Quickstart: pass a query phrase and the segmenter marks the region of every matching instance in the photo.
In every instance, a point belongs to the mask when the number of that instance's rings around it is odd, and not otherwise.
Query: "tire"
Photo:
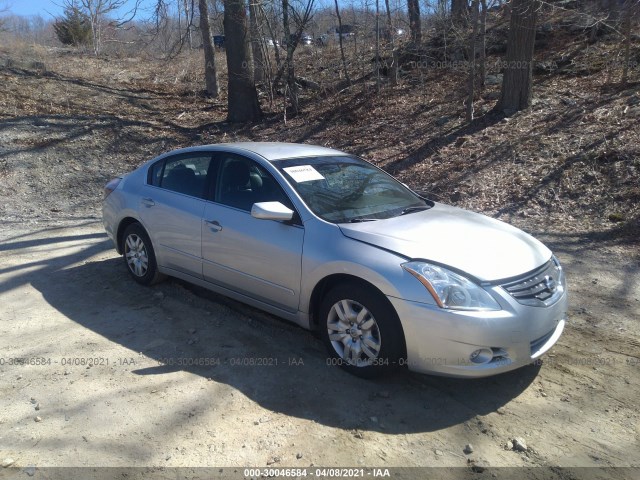
[[[351,374],[364,378],[375,378],[389,373],[405,363],[402,361],[406,358],[404,336],[399,319],[394,309],[382,295],[373,289],[357,284],[341,284],[331,289],[324,298],[319,308],[319,334],[329,353],[328,363],[338,365]]]
[[[133,223],[127,227],[123,235],[123,258],[127,269],[136,282],[149,286],[160,281],[163,277],[158,270],[154,250],[150,238],[142,226],[138,223]]]

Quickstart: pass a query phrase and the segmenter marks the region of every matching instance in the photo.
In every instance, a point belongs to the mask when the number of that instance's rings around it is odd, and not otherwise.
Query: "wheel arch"
[[[360,277],[348,274],[332,274],[325,277],[317,283],[312,292],[309,305],[309,312],[310,326],[313,331],[317,331],[319,323],[319,317],[318,312],[324,296],[333,288],[338,285],[345,284],[357,284],[364,288],[372,291],[396,314],[397,326],[400,330],[403,353],[406,357],[407,352],[405,336],[401,321],[398,314],[393,305],[382,291],[374,285]]]
[[[124,246],[123,244],[124,240],[124,233],[129,226],[135,223],[139,224],[144,228],[139,220],[135,218],[131,217],[124,217],[120,222],[118,226],[116,237],[117,241],[116,240],[117,252],[122,255]]]

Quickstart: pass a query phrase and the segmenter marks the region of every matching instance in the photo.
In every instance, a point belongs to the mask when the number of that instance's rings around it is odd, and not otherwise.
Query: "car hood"
[[[383,220],[340,225],[341,232],[347,237],[389,250],[411,259],[421,259],[452,267],[469,274],[481,281],[494,281],[517,276],[535,269],[548,261],[552,252],[540,242],[523,231],[500,221],[475,213],[458,208],[436,203],[434,207],[428,210]]]

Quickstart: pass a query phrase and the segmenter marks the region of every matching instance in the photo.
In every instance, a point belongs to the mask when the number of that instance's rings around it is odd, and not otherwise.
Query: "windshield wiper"
[[[401,211],[400,216],[420,211],[422,211],[432,208],[429,206],[415,206],[411,207],[408,207]]]
[[[349,220],[349,223],[354,223],[367,222],[380,220],[375,218],[357,217],[357,218],[353,218]]]

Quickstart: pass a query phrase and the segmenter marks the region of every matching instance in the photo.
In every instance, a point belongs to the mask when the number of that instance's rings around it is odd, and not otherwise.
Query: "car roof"
[[[337,155],[348,155],[344,152],[329,148],[313,145],[277,142],[239,142],[235,143],[229,143],[213,144],[186,148],[173,153],[214,150],[220,150],[238,153],[253,153],[261,156],[271,162],[290,158]]]

